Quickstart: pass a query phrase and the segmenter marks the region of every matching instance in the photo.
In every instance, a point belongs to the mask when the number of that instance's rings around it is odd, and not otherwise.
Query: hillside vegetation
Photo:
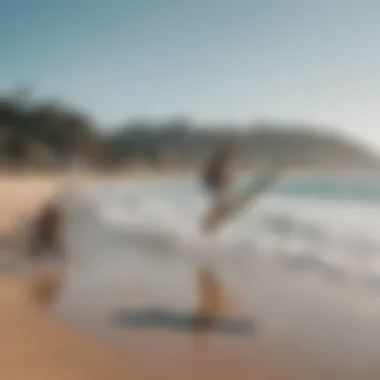
[[[43,103],[21,98],[17,96],[3,95],[0,100],[0,165],[4,167],[52,167],[65,166],[78,159],[96,167],[116,167],[134,165],[138,162],[156,167],[172,165],[181,166],[199,165],[213,148],[222,145],[227,145],[233,147],[242,166],[254,166],[280,155],[298,167],[372,169],[380,167],[380,159],[358,143],[337,134],[326,132],[318,132],[320,129],[299,125],[291,126],[254,124],[250,126],[218,125],[209,126],[191,123],[185,119],[177,118],[154,122],[132,121],[110,128],[102,128],[85,112],[60,104],[49,102]]]

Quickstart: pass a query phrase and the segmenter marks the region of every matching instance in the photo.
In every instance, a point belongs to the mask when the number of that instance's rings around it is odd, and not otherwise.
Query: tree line
[[[64,167],[77,160],[83,161],[92,166],[106,168],[131,166],[141,163],[154,167],[173,165],[180,166],[192,166],[202,162],[213,148],[223,145],[231,146],[236,152],[241,164],[248,166],[260,163],[277,154],[291,158],[297,166],[350,166],[363,168],[378,167],[380,160],[357,143],[325,130],[323,134],[315,128],[304,128],[304,126],[275,125],[268,123],[253,123],[244,127],[236,125],[201,125],[181,117],[169,118],[165,121],[150,122],[142,120],[132,120],[108,130],[100,126],[85,112],[68,106],[62,103],[46,102],[35,102],[16,94],[4,94],[0,98],[0,166],[21,168],[26,167]]]

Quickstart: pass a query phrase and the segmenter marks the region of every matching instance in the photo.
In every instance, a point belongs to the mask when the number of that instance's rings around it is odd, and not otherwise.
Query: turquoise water
[[[357,201],[361,201],[380,202],[380,178],[372,179],[348,179],[314,178],[308,178],[306,179],[281,180],[271,191],[275,194],[296,197],[304,197],[332,199],[341,199]]]
[[[275,184],[266,191],[267,195],[297,199],[319,199],[335,201],[350,201],[363,203],[380,203],[380,177],[366,178],[361,177],[345,178],[311,177],[287,178],[278,179]],[[202,195],[205,193],[201,184],[194,181],[186,181],[177,182],[169,181],[151,186],[144,187],[141,191],[148,195],[150,193],[167,197],[184,199],[196,195]],[[253,178],[239,180],[238,188],[242,187],[249,182]]]

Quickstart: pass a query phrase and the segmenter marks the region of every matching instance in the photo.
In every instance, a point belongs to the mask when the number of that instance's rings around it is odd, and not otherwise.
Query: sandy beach
[[[333,379],[344,375],[344,379],[377,379],[377,368],[358,365],[356,372],[335,364],[333,359],[324,365],[310,359],[312,355],[283,339],[285,332],[270,321],[259,301],[256,311],[261,320],[253,339],[224,336],[207,332],[191,333],[161,332],[145,330],[122,329],[109,323],[108,317],[120,304],[125,307],[152,302],[155,297],[149,293],[149,286],[165,297],[165,287],[160,288],[159,281],[155,286],[148,272],[142,272],[139,281],[146,284],[148,290],[133,287],[133,283],[123,277],[113,286],[106,287],[102,284],[90,289],[81,286],[81,277],[67,293],[63,277],[63,298],[57,311],[45,307],[37,302],[36,293],[41,288],[55,286],[59,295],[59,285],[44,275],[36,282],[31,283],[15,275],[9,274],[5,267],[0,278],[0,300],[3,311],[0,315],[0,378],[16,380],[105,379],[111,377],[115,379],[231,379]],[[11,237],[26,219],[31,219],[40,206],[67,186],[67,178],[60,176],[38,176],[18,177],[0,176],[0,203],[3,211],[0,218],[2,236]],[[203,308],[219,313],[240,316],[239,301],[234,299],[234,293],[222,283],[203,276],[197,285],[203,295]],[[186,309],[194,307],[194,297],[178,293],[173,302]],[[282,302],[289,303],[300,284],[296,283],[281,289]],[[263,289],[270,289],[272,285],[266,279],[273,275],[281,279],[281,273],[264,273],[254,281],[262,284]],[[300,322],[304,318],[299,304],[295,303],[295,320]],[[190,273],[184,275],[184,282],[187,276],[196,282],[196,277]],[[269,291],[265,298],[273,299]],[[149,178],[145,175],[141,175],[134,178]],[[102,180],[88,177],[84,180]],[[117,274],[111,272],[112,278],[117,278]],[[307,347],[315,346],[312,340]],[[54,300],[54,292],[49,297]],[[313,334],[318,337],[317,329]]]
[[[0,378],[17,380],[26,379],[47,379],[51,380],[68,379],[105,379],[112,375],[112,379],[157,378],[178,378],[189,379],[196,375],[202,378],[208,378],[212,374],[221,378],[229,378],[236,370],[234,365],[226,372],[225,366],[218,364],[219,360],[225,361],[227,352],[215,349],[205,355],[215,364],[204,360],[204,352],[190,344],[169,334],[164,334],[159,337],[159,345],[164,344],[168,346],[165,356],[172,354],[173,342],[181,347],[184,343],[188,348],[181,356],[182,365],[169,366],[169,371],[163,368],[160,374],[160,360],[157,354],[157,334],[141,333],[128,335],[122,339],[126,343],[119,346],[119,350],[112,349],[110,344],[104,343],[82,332],[38,303],[35,295],[42,288],[52,287],[51,280],[46,276],[40,277],[38,285],[35,280],[31,289],[31,283],[14,275],[8,274],[5,267],[0,279],[0,300],[3,311],[0,315]],[[60,176],[0,176],[0,203],[2,211],[0,218],[0,231],[4,238],[3,247],[8,248],[9,240],[13,243],[10,247],[15,248],[13,238],[17,235],[17,241],[21,237],[19,228],[36,213],[45,202],[58,194],[67,183],[67,178]],[[278,368],[278,375],[284,376],[284,366],[264,363],[261,356],[254,366],[259,366],[258,371],[263,379],[273,372],[273,368]],[[248,361],[238,378],[251,377],[251,364],[247,373]],[[231,343],[229,351],[243,353],[242,348]],[[130,348],[129,341],[138,342],[135,349]],[[205,336],[199,336],[196,341],[202,345]],[[139,178],[144,179],[145,175],[139,174]],[[96,320],[100,316],[95,316],[91,319]],[[140,367],[139,371],[132,367]],[[195,353],[197,358],[193,363]]]
[[[9,379],[107,379],[111,373],[113,378],[128,379],[136,378],[130,367],[111,350],[98,343],[93,339],[70,327],[39,304],[36,299],[36,294],[46,292],[46,288],[52,288],[51,299],[59,292],[57,281],[45,275],[35,280],[31,289],[31,282],[9,273],[4,266],[0,279],[0,297],[2,308],[0,315],[0,333],[1,337],[0,348],[0,378]],[[0,178],[0,205],[1,209],[0,226],[3,253],[12,249],[11,254],[19,254],[23,244],[22,239],[23,226],[38,210],[45,202],[58,194],[68,183],[64,176],[3,175]]]

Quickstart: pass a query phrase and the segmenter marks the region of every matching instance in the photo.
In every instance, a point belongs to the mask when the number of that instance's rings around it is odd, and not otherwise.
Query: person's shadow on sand
[[[161,329],[179,332],[202,332],[207,331],[225,334],[252,335],[255,325],[254,320],[234,317],[212,317],[203,316],[199,314],[182,312],[176,312],[158,308],[147,308],[138,310],[120,310],[113,315],[113,321],[118,325],[130,328],[139,329]]]

